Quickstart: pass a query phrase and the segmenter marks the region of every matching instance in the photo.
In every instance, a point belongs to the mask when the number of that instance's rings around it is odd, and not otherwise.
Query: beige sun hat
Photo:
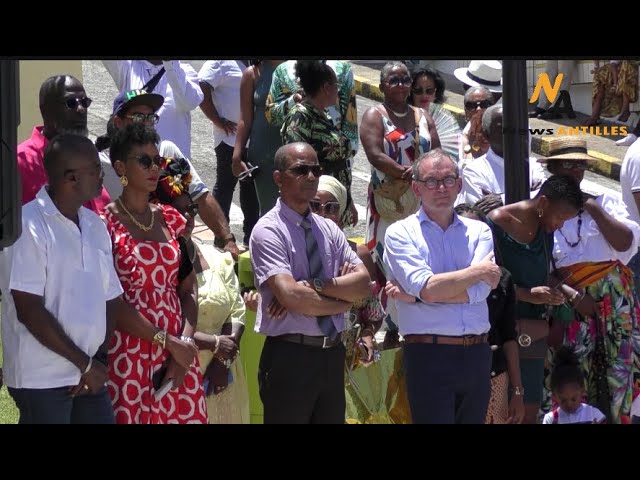
[[[596,158],[587,154],[587,144],[585,139],[578,136],[559,136],[551,139],[548,143],[548,156],[537,159],[539,163],[547,163],[554,160],[577,160],[596,161]]]

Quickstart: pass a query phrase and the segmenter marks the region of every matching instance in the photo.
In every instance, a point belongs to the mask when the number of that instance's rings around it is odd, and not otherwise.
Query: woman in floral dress
[[[197,314],[194,294],[195,273],[191,272],[182,282],[178,282],[178,271],[180,263],[180,249],[177,238],[184,232],[186,221],[173,207],[152,205],[148,195],[156,189],[160,171],[166,160],[160,157],[156,145],[160,142],[157,133],[150,127],[140,124],[133,124],[118,132],[113,139],[110,151],[111,160],[124,188],[122,195],[105,210],[104,219],[112,239],[115,265],[124,290],[124,299],[140,311],[147,321],[136,324],[121,322],[117,324],[110,350],[110,366],[108,388],[111,396],[117,423],[207,423],[207,411],[193,336]],[[156,395],[157,389],[168,382],[173,382],[173,389],[160,398]]]

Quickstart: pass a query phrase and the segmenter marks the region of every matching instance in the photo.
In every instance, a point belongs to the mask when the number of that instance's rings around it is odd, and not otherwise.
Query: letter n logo
[[[547,73],[543,73],[538,75],[538,80],[535,87],[533,94],[530,100],[530,103],[535,103],[538,99],[540,95],[541,90],[544,90],[544,95],[548,98],[549,102],[553,103],[557,97],[561,83],[563,78],[563,74],[561,73],[557,75],[553,86],[552,88],[551,83],[549,77]]]

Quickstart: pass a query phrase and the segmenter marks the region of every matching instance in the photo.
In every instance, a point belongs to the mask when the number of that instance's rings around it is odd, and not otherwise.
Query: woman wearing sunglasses
[[[179,239],[182,256],[178,278],[186,277],[191,271],[195,271],[197,282],[198,319],[196,332],[193,337],[199,350],[198,356],[206,400],[209,424],[245,424],[250,422],[248,389],[238,350],[244,329],[245,304],[241,295],[238,279],[234,270],[234,262],[230,253],[221,251],[191,236],[194,218],[198,212],[198,205],[193,202],[188,193],[190,174],[189,164],[181,159],[169,159],[160,173],[160,180],[154,196],[159,203],[172,206],[187,219],[187,227]]]
[[[412,83],[407,67],[401,62],[395,61],[388,63],[382,68],[379,87],[384,97],[384,103],[370,108],[364,113],[360,130],[360,139],[371,168],[372,175],[369,186],[366,242],[376,266],[376,277],[382,286],[386,283],[384,263],[382,257],[384,246],[384,237],[387,227],[393,222],[405,218],[416,211],[419,205],[416,197],[410,188],[413,162],[422,154],[440,146],[440,141],[432,117],[422,109],[412,106],[407,103]],[[390,331],[397,331],[396,324],[389,324]]]
[[[486,154],[490,147],[489,143],[486,138],[481,134],[482,126],[482,116],[485,110],[495,104],[493,93],[486,87],[479,86],[470,88],[465,92],[464,99],[464,110],[467,123],[462,131],[459,144],[459,157],[461,161],[459,167],[462,169],[468,160],[474,159]]]
[[[122,195],[106,207],[104,219],[113,243],[114,260],[124,291],[124,300],[135,307],[147,320],[139,323],[121,322],[117,323],[110,351],[110,366],[108,387],[116,415],[116,423],[206,423],[207,415],[201,375],[198,369],[197,349],[193,337],[195,331],[197,308],[194,297],[196,274],[192,271],[180,280],[178,275],[181,256],[177,238],[184,234],[186,221],[172,206],[151,204],[148,196],[157,189],[160,173],[168,161],[157,153],[158,135],[151,126],[135,123],[118,131],[112,140],[110,150],[111,161],[123,187]],[[157,393],[170,383],[173,387],[162,397]]]
[[[626,265],[638,250],[640,227],[631,218],[625,206],[619,198],[606,193],[595,195],[584,193],[584,207],[576,217],[568,221],[554,233],[553,259],[559,275],[576,293],[574,308],[557,310],[555,318],[563,323],[562,344],[574,348],[586,377],[587,403],[597,406],[608,417],[609,423],[631,423],[630,413],[633,400],[638,393],[638,381],[640,377],[640,303],[636,292],[633,274]],[[542,160],[553,175],[568,175],[582,182],[587,164],[595,159],[587,154],[586,140],[574,137],[556,137],[549,144],[549,156]],[[546,389],[546,410],[550,409],[550,390]],[[549,387],[549,376],[545,385]]]

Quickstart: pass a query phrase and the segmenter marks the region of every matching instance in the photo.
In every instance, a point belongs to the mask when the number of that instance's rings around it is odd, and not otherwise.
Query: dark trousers
[[[215,149],[216,155],[216,183],[213,190],[213,194],[220,205],[228,223],[229,221],[229,214],[234,192],[238,179],[233,175],[231,166],[232,162],[233,147],[229,146],[225,142],[221,142]],[[240,182],[240,205],[244,216],[243,229],[244,236],[243,242],[248,245],[252,229],[259,218],[259,205],[253,180],[250,178]]]
[[[636,125],[632,132],[631,133],[639,137],[640,137],[640,120],[639,120]]]
[[[413,423],[442,424],[483,424],[490,396],[490,380],[491,352],[488,343],[468,347],[447,345],[415,344],[405,344],[403,348],[405,374],[408,396]]]
[[[343,424],[345,420],[345,410],[346,406],[344,384],[344,372],[345,350],[342,344],[328,349],[286,342],[273,337],[267,337],[261,356],[258,373],[259,393],[264,406],[264,424],[288,423],[293,424]]]
[[[84,394],[73,397],[69,396],[69,387],[46,389],[24,389],[7,388],[20,412],[19,424],[115,424],[115,419],[110,397],[105,386],[98,394]]]

